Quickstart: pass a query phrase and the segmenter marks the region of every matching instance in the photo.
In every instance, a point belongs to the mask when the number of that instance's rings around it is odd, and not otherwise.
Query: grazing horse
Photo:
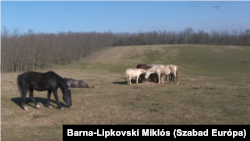
[[[143,69],[127,69],[126,72],[126,76],[128,85],[133,84],[131,82],[131,78],[136,78],[136,84],[138,84],[138,79],[140,75],[141,74],[147,72]]]
[[[149,80],[153,82],[157,82],[158,81],[158,77],[157,74],[154,73],[150,74],[149,79]],[[153,66],[157,66],[154,64],[150,64],[152,65],[147,65],[142,67],[142,69],[148,70],[149,69],[153,67]],[[144,78],[145,80],[145,74],[143,74]]]
[[[156,65],[154,64],[149,65],[145,64],[139,64],[137,65],[137,69],[140,68],[146,70],[151,68]],[[157,82],[158,81],[158,77],[156,73],[155,75],[154,73],[150,75],[149,78],[150,81]],[[145,74],[144,73],[139,76],[139,80],[144,81],[145,79]]]
[[[147,79],[151,73],[156,73],[158,76],[159,81],[158,84],[160,84],[162,82],[164,85],[164,79],[160,77],[162,76],[160,75],[170,75],[172,72],[172,82],[174,83],[176,77],[177,79],[177,86],[179,82],[179,80],[178,67],[175,65],[158,65],[156,66],[155,66],[147,70],[146,73],[145,78]]]
[[[17,83],[21,96],[22,106],[24,109],[24,110],[28,111],[28,109],[25,105],[25,100],[27,93],[27,91],[29,91],[29,95],[31,99],[37,108],[40,108],[33,96],[33,90],[42,91],[46,91],[47,89],[48,93],[47,98],[48,98],[47,102],[47,106],[50,108],[51,108],[50,103],[51,92],[53,92],[55,98],[59,109],[62,109],[62,107],[59,101],[59,99],[57,93],[57,89],[60,88],[63,94],[63,99],[69,108],[72,104],[71,97],[71,93],[69,89],[68,88],[67,84],[62,77],[61,77],[57,74],[55,72],[51,71],[44,73],[35,72],[31,71],[29,71],[22,74],[19,74],[17,78]]]
[[[149,64],[151,65],[143,64],[139,64],[138,63],[137,68],[141,68],[147,70],[153,67],[153,66],[157,66],[154,64]],[[149,76],[149,78],[150,80],[154,82],[160,81],[158,79],[158,78],[157,74],[153,73]],[[139,78],[139,80],[140,80],[144,81],[145,79],[145,74],[141,74]],[[171,80],[172,76],[172,72],[171,74],[170,72],[169,77],[170,82],[172,79]],[[167,79],[167,74],[165,80],[166,82]]]
[[[64,79],[66,82],[68,87],[75,88],[91,88],[87,85],[89,84],[83,80],[76,80],[69,78],[64,78]]]

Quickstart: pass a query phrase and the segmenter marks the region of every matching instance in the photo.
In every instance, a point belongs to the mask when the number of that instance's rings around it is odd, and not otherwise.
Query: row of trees
[[[26,33],[20,33],[20,30],[16,27],[11,33],[5,26],[1,32],[1,72],[14,71],[22,71],[33,70],[51,67],[55,64],[61,64],[66,65],[71,62],[84,58],[90,55],[94,52],[101,49],[114,46],[137,45],[176,44],[197,44],[220,45],[233,45],[250,46],[250,29],[241,32],[233,31],[232,32],[224,31],[219,32],[213,31],[208,33],[201,30],[194,32],[192,28],[188,28],[178,33],[174,32],[160,31],[133,33],[118,33],[104,32],[106,33],[90,32],[87,33],[83,32],[62,32],[55,34],[35,33],[34,30],[30,30]]]
[[[250,29],[243,31],[239,32],[235,30],[231,32],[225,31],[218,32],[213,30],[209,33],[205,32],[202,30],[198,30],[198,32],[194,32],[191,28],[186,28],[185,30],[178,33],[176,32],[159,31],[135,33],[121,33],[115,34],[114,39],[115,37],[115,41],[114,45],[118,46],[127,45],[143,45],[164,44],[196,44],[217,45],[230,45],[249,46],[250,44]]]
[[[66,65],[71,62],[84,58],[96,51],[109,46],[112,46],[113,42],[113,34],[109,33],[98,33],[94,32],[88,33],[77,33],[69,32],[65,33],[63,32],[56,34],[52,34],[36,33],[35,34],[33,30],[29,30],[28,33],[20,34],[18,29],[14,29],[11,34],[8,29],[4,28],[1,35],[1,72],[10,71],[23,71],[41,69],[51,67],[53,67],[53,64],[62,64]]]

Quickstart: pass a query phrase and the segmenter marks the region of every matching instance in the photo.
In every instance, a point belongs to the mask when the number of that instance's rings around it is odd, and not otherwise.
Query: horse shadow
[[[47,107],[47,98],[34,97],[34,99],[35,99],[37,103],[42,103],[44,107]],[[23,109],[22,106],[21,97],[17,97],[15,98],[11,98],[11,101],[15,103],[17,105],[22,109]],[[31,107],[36,108],[34,104],[30,98],[28,97],[26,97],[26,101],[25,104],[30,106]],[[53,105],[52,104],[53,102],[56,106],[57,104],[57,102],[55,100],[51,99],[50,100],[50,105],[53,107],[57,107]],[[62,103],[59,101],[62,106],[67,107],[67,105],[66,105],[63,103]]]
[[[121,78],[119,79],[123,79],[123,81],[115,82],[111,82],[114,84],[127,85],[128,83],[127,84],[127,79],[125,78]],[[131,79],[131,83],[134,84],[136,84],[136,79]],[[138,83],[142,83],[142,81],[140,80],[138,80]]]

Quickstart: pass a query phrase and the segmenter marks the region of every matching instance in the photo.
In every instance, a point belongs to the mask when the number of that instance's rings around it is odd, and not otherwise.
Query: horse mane
[[[147,70],[153,67],[151,66],[145,65],[147,66],[144,66],[141,68]]]
[[[151,67],[146,70],[150,71],[155,71],[155,70],[157,66],[158,65],[154,66],[148,66]]]

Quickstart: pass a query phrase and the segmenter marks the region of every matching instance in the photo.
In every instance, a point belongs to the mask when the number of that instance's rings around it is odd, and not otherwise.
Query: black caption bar
[[[240,139],[245,139],[250,138],[250,125],[63,125],[63,141],[80,140],[88,138],[110,139],[115,138],[149,138],[147,137],[154,138],[162,138],[168,139],[173,138],[211,138]]]

